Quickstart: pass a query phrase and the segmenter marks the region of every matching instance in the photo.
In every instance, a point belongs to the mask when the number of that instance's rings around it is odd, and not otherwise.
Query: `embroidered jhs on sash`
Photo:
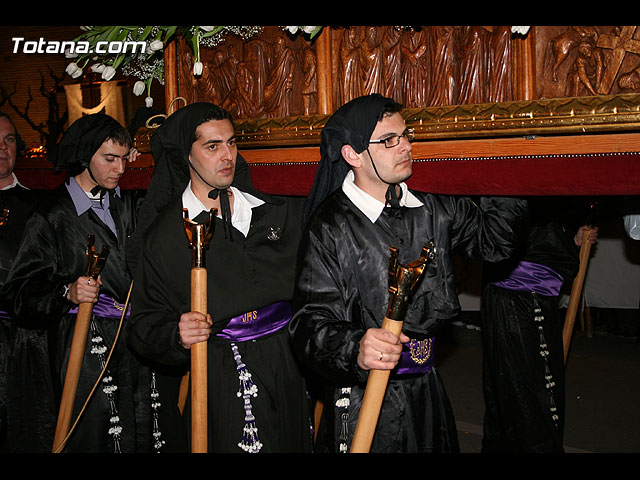
[[[229,321],[227,325],[217,336],[236,342],[242,342],[259,338],[277,332],[286,326],[291,319],[292,311],[292,307],[290,302],[281,301],[267,306],[232,318]]]

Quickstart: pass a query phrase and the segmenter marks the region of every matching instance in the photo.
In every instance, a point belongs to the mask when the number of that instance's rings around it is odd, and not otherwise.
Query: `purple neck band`
[[[518,265],[505,279],[492,284],[506,289],[520,291],[531,291],[544,296],[558,296],[563,282],[563,278],[553,270],[545,265],[537,264],[532,262],[522,261]]]
[[[0,319],[7,320],[11,320],[12,318],[8,313],[8,312],[0,310]]]
[[[224,330],[217,334],[217,336],[235,342],[241,342],[256,339],[278,331],[287,325],[291,318],[292,312],[292,307],[290,302],[280,301],[268,306],[231,318]]]
[[[433,349],[435,338],[429,338],[421,341],[411,340],[408,344],[404,344],[400,359],[396,368],[392,372],[399,375],[426,373],[434,366],[434,353]]]
[[[93,306],[93,315],[108,318],[121,318],[124,306],[124,305],[119,304],[111,297],[104,294],[100,294],[97,302]],[[78,310],[77,305],[68,312],[71,314],[77,314]],[[125,318],[130,315],[130,308],[128,308]]]

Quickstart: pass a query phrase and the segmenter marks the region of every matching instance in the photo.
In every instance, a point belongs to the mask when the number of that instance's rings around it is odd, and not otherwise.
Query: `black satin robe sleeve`
[[[361,308],[357,284],[348,281],[351,272],[344,271],[345,266],[338,253],[345,250],[338,244],[339,239],[334,236],[329,228],[320,225],[316,228],[311,228],[303,238],[300,247],[300,268],[294,303],[295,314],[290,325],[294,348],[297,354],[313,371],[338,384],[350,384],[364,375],[355,362],[359,353],[359,343],[366,330],[365,325],[359,320]]]
[[[523,199],[507,197],[481,197],[474,201],[468,197],[441,197],[450,204],[451,220],[451,246],[472,258],[493,263],[512,257],[523,247],[526,233],[526,218],[528,202]]]
[[[186,236],[181,225],[181,211],[178,204],[174,209],[174,215],[160,215],[142,243],[136,269],[132,294],[132,316],[128,342],[132,349],[145,358],[159,365],[183,368],[187,364],[190,352],[179,345],[177,326],[180,315],[189,310],[188,289],[189,291],[191,257]]]

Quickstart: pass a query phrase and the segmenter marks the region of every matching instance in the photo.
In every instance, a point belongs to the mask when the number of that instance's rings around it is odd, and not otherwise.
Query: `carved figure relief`
[[[249,40],[243,40],[230,37],[217,47],[209,49],[201,49],[202,60],[205,67],[202,76],[189,82],[193,85],[193,100],[207,100],[220,105],[229,110],[235,118],[279,117],[293,115],[315,114],[317,90],[317,77],[314,54],[312,59],[309,53],[314,51],[301,38],[295,38],[277,29],[270,29],[267,34],[255,36]],[[190,60],[189,55],[180,58],[183,65],[181,71],[187,71]]]
[[[334,109],[357,96],[377,92],[396,99],[407,108],[414,108],[515,101],[514,88],[517,82],[513,54],[514,37],[509,26],[434,26],[412,27],[377,26],[353,26],[349,27],[329,27],[328,65],[322,65],[330,77],[331,99]],[[183,85],[192,85],[194,99],[207,99],[227,107],[236,118],[269,118],[318,114],[319,95],[327,96],[327,91],[318,91],[318,44],[299,35],[290,35],[278,27],[264,27],[263,32],[247,40],[229,38],[216,47],[202,51],[204,74],[195,81],[186,74],[182,77]],[[640,33],[636,26],[535,26],[535,52],[531,60],[536,62],[534,83],[538,98],[587,96],[635,92],[640,88]],[[189,54],[182,56],[183,71],[191,71]]]
[[[637,26],[567,26],[565,27],[539,27],[537,34],[536,48],[543,52],[539,57],[538,69],[542,74],[538,80],[538,96],[543,97],[566,96],[601,95],[636,92],[640,85],[638,73],[640,66],[640,33]]]
[[[315,54],[309,47],[304,49],[303,65],[304,81],[302,90],[304,109],[304,115],[310,115],[317,112],[317,64]]]
[[[402,103],[407,107],[417,107],[427,105],[426,96],[426,89],[428,84],[427,77],[428,65],[426,65],[428,48],[429,47],[424,30],[420,30],[410,35],[403,35],[401,51],[402,92],[403,98]]]
[[[504,101],[512,100],[513,71],[511,56],[512,35],[509,27],[455,26],[396,27],[391,26],[354,26],[350,27],[326,27],[330,32],[329,63],[331,82],[331,96],[335,108],[360,95],[377,92],[395,98],[407,108]],[[247,40],[229,38],[216,47],[200,51],[205,68],[202,76],[193,82],[194,99],[207,99],[224,106],[237,118],[267,118],[317,114],[319,90],[317,44],[299,35],[291,35],[276,27],[265,27],[260,34]],[[186,71],[190,59],[185,55],[181,60]]]
[[[343,31],[344,40],[340,49],[340,66],[342,86],[339,90],[340,96],[340,103],[345,103],[362,94],[361,63],[361,56],[359,48],[361,41],[361,31],[356,28],[350,28]]]
[[[434,43],[435,47],[433,51],[434,59],[430,82],[431,90],[430,96],[432,105],[451,105],[455,104],[457,97],[456,93],[458,87],[456,75],[455,40],[455,32],[454,27],[448,26],[443,26],[439,27],[434,27]]]

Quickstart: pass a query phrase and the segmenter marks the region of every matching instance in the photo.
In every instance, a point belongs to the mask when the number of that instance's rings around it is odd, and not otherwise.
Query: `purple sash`
[[[124,307],[125,306],[118,303],[111,297],[104,294],[100,294],[97,302],[93,306],[93,315],[106,318],[121,318]],[[77,305],[67,313],[73,314],[77,314],[78,310]],[[130,315],[130,307],[124,316],[127,317]]]
[[[426,373],[434,366],[434,354],[433,347],[435,342],[435,338],[429,338],[421,341],[412,340],[407,344],[403,344],[403,349],[397,366],[392,372],[399,375],[408,374]]]
[[[545,296],[558,296],[564,279],[557,273],[547,266],[531,262],[521,261],[518,265],[505,279],[492,284],[510,290],[533,292]]]
[[[290,320],[292,315],[292,307],[290,302],[281,301],[267,306],[244,314],[231,318],[226,327],[217,336],[224,338],[233,342],[242,342],[259,338],[277,331],[286,326]]]
[[[0,319],[7,320],[11,320],[12,318],[8,313],[8,312],[0,310]]]

